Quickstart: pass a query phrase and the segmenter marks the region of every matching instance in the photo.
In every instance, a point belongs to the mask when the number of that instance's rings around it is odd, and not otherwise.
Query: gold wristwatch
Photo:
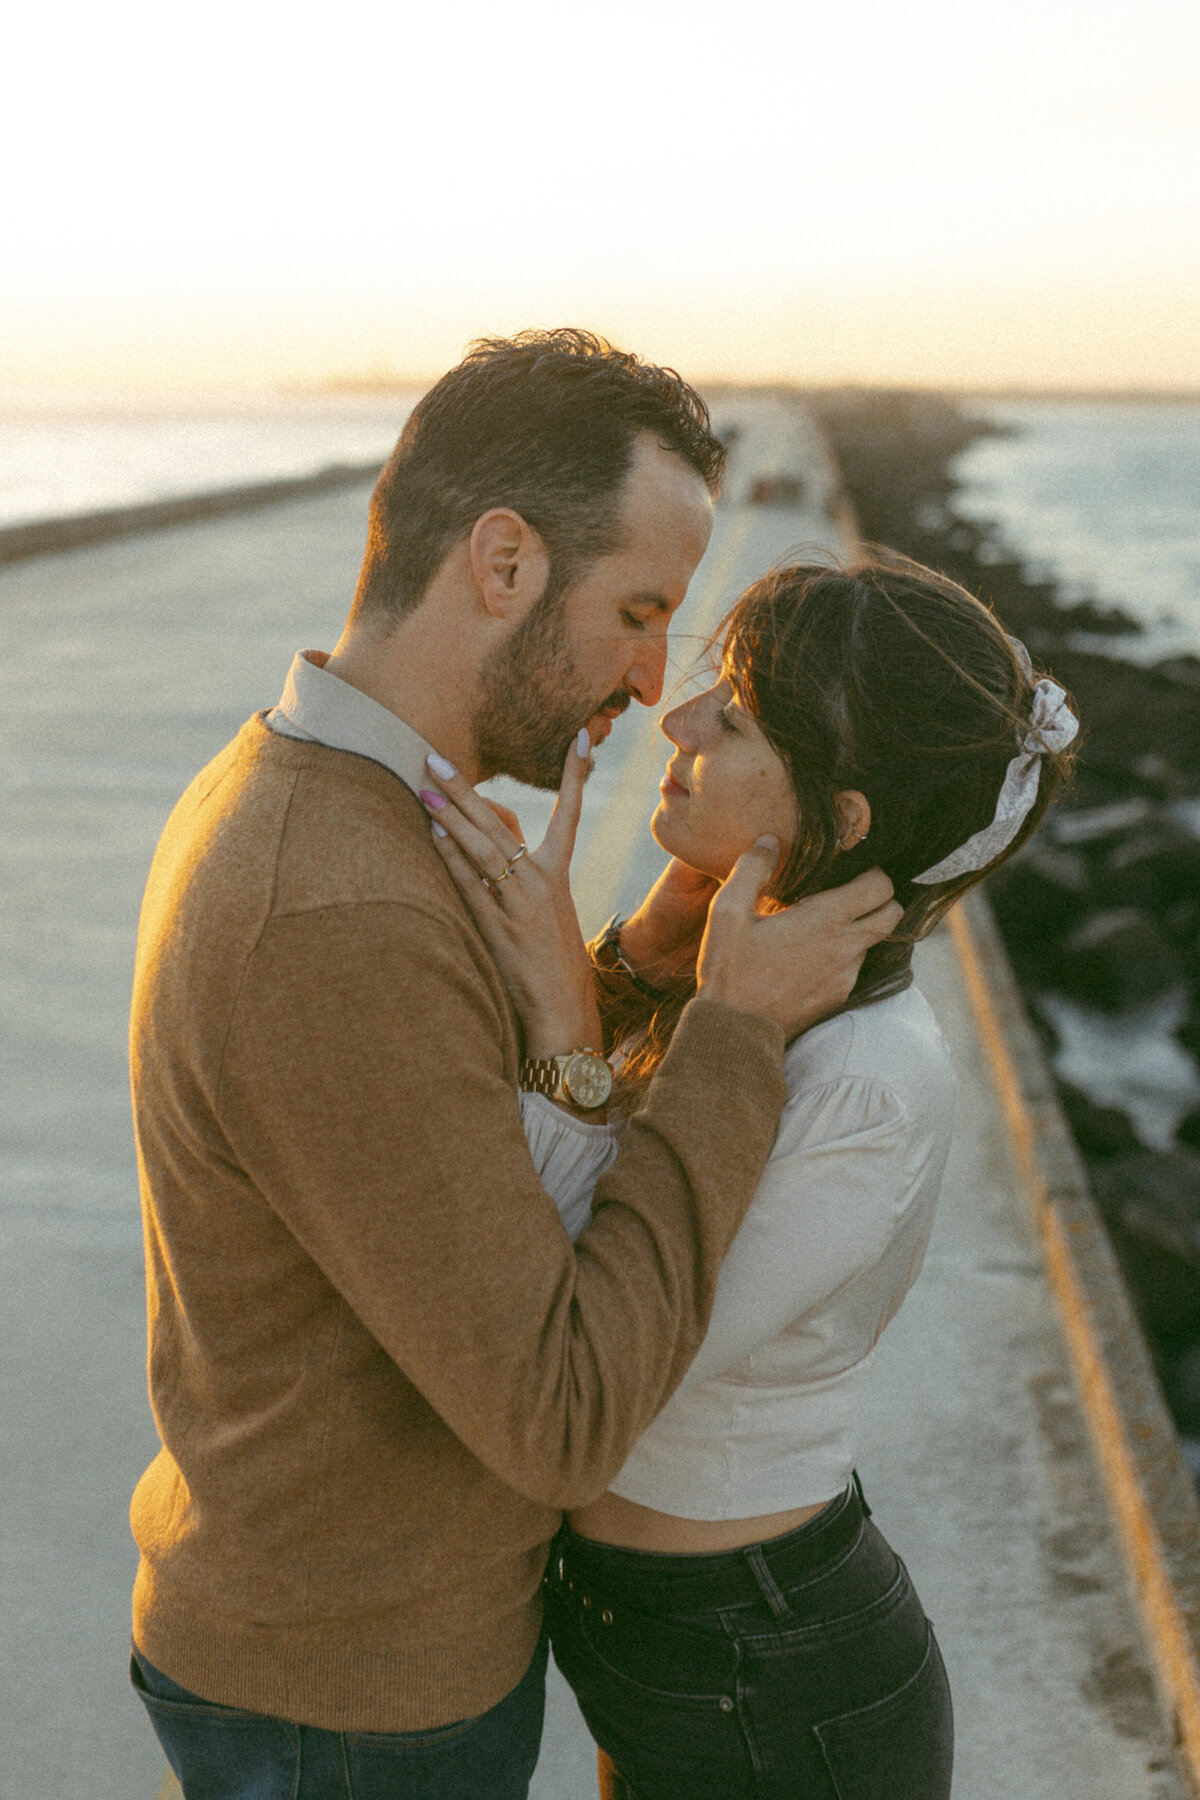
[[[519,1086],[526,1091],[538,1092],[553,1100],[567,1103],[581,1110],[593,1110],[605,1104],[612,1092],[613,1078],[610,1066],[603,1056],[586,1047],[565,1054],[542,1059],[525,1059],[520,1063]]]

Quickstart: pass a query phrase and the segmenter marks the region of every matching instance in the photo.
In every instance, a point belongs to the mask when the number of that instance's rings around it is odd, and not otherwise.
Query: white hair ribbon
[[[1079,722],[1068,706],[1065,691],[1056,683],[1044,677],[1035,684],[1028,728],[1017,732],[1019,752],[1009,763],[991,823],[928,870],[912,878],[916,884],[932,885],[952,880],[964,874],[986,868],[1012,842],[1037,799],[1042,755],[1064,751],[1079,731]],[[1025,679],[1032,680],[1032,665],[1025,646],[1012,637],[1008,639]]]

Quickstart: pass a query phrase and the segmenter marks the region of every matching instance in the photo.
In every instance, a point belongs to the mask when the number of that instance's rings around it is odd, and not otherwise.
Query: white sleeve
[[[908,1111],[894,1090],[865,1078],[841,1078],[794,1096],[785,1107],[777,1139],[750,1208],[723,1264],[707,1335],[681,1386],[686,1389],[723,1373],[766,1344],[883,1256],[925,1174]]]
[[[581,1120],[540,1094],[524,1091],[519,1094],[520,1110],[530,1152],[542,1184],[558,1210],[568,1235],[574,1242],[590,1222],[592,1195],[596,1181],[615,1159],[619,1148],[619,1130],[614,1124]]]

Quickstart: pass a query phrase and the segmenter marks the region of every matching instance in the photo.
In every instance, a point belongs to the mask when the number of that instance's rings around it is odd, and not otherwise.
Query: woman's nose
[[[672,743],[681,749],[689,748],[692,721],[694,714],[695,701],[688,701],[668,711],[660,721],[660,728]]]

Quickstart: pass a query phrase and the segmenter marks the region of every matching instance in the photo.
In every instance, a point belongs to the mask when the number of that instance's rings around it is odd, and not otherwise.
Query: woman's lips
[[[687,790],[673,778],[668,769],[660,783],[660,792],[665,800],[680,795],[687,796]]]

